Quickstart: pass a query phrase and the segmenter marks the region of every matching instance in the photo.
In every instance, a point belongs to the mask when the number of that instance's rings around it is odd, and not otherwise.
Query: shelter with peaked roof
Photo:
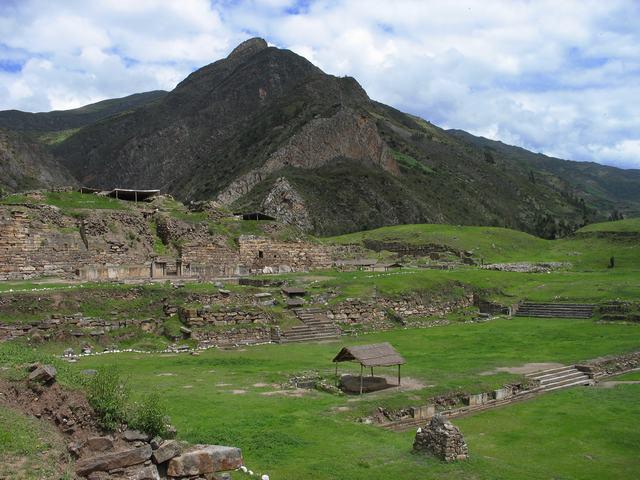
[[[384,343],[343,347],[333,360],[336,365],[336,377],[337,375],[337,363],[348,361],[359,363],[361,367],[360,372],[360,395],[363,391],[364,377],[363,372],[365,367],[371,368],[371,377],[373,377],[373,367],[379,367],[398,366],[398,386],[400,386],[401,380],[400,368],[402,364],[406,363],[403,357],[387,342]]]

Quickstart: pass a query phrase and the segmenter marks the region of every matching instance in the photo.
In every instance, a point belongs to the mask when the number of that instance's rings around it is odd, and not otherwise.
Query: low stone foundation
[[[444,461],[450,462],[468,459],[468,447],[459,429],[452,424],[441,415],[435,415],[431,420],[427,426],[419,429],[416,434],[413,446],[414,451],[429,453]]]
[[[627,354],[594,360],[580,365],[576,365],[577,369],[586,373],[596,379],[608,376],[624,373],[631,370],[640,369],[640,351]]]

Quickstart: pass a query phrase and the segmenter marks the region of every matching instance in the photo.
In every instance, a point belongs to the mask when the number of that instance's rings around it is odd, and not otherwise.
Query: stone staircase
[[[547,392],[569,387],[581,385],[593,385],[594,381],[585,373],[577,369],[574,365],[567,366],[530,373],[525,375],[527,378],[538,381],[541,386],[535,390],[542,392]]]
[[[465,416],[469,414],[498,407],[533,398],[544,393],[570,387],[593,385],[596,381],[572,365],[562,367],[534,372],[525,375],[528,379],[536,380],[540,385],[501,400],[490,400],[483,404],[460,407],[450,410],[438,412],[448,418],[455,418]],[[405,418],[395,421],[378,425],[385,430],[400,432],[424,426],[428,419],[422,418]]]
[[[593,317],[594,305],[590,304],[548,303],[542,303],[524,302],[518,309],[515,315],[521,317],[563,318],[577,318],[584,319]]]
[[[294,312],[303,323],[302,325],[295,325],[289,330],[280,333],[280,343],[328,340],[339,338],[341,332],[326,315],[321,309],[313,308],[308,308],[304,309],[295,309]]]

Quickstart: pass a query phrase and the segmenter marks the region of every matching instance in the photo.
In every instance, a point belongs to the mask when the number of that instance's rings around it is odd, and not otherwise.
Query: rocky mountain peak
[[[238,58],[244,56],[251,55],[268,48],[267,42],[263,39],[259,37],[255,37],[245,41],[241,43],[229,54],[227,58]]]

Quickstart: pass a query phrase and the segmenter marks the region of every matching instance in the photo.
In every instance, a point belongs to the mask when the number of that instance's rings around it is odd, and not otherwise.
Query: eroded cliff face
[[[76,179],[46,151],[44,147],[31,141],[21,134],[6,130],[0,129],[0,169],[2,173],[0,177],[0,190],[16,191],[48,187],[56,187],[76,185]]]
[[[375,122],[371,117],[359,113],[348,107],[342,106],[333,116],[314,119],[310,121],[284,145],[271,155],[262,166],[247,173],[231,183],[218,197],[219,202],[229,204],[251,191],[253,187],[273,173],[287,167],[306,169],[315,169],[326,165],[336,159],[347,158],[378,167],[395,175],[399,174],[399,168],[390,150],[378,133]]]
[[[280,222],[297,227],[306,232],[311,230],[313,226],[305,201],[302,196],[298,193],[284,177],[280,177],[262,202],[262,208],[263,212],[275,218]]]

